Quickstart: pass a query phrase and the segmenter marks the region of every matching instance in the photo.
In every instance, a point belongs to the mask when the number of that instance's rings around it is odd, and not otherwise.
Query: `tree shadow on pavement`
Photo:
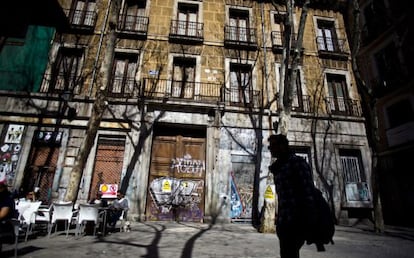
[[[160,258],[159,253],[158,246],[162,236],[162,233],[166,230],[166,226],[165,225],[161,225],[161,229],[159,229],[154,225],[143,223],[145,225],[153,229],[154,233],[154,237],[151,243],[147,245],[143,244],[139,244],[123,241],[122,242],[116,241],[108,241],[104,239],[100,239],[99,242],[102,242],[115,244],[128,245],[128,246],[144,248],[147,250],[147,254],[140,257],[147,258]]]
[[[157,227],[157,225],[148,224],[146,223],[142,223],[146,226],[151,228],[154,233],[154,237],[149,245],[133,243],[126,241],[114,241],[103,239],[102,238],[97,241],[101,242],[115,244],[126,245],[134,247],[142,248],[146,248],[147,254],[140,257],[147,258],[160,258],[159,249],[159,245],[163,232],[168,228],[164,225],[160,225],[161,228]],[[214,223],[209,223],[208,227],[200,229],[199,232],[195,233],[185,244],[180,257],[183,258],[187,258],[192,257],[192,254],[196,240],[202,236],[205,232],[209,230],[213,227]],[[193,227],[182,223],[178,224],[188,227]],[[200,227],[194,227],[198,229]]]
[[[17,252],[17,256],[20,256],[28,254],[34,252],[38,250],[42,249],[44,248],[41,248],[33,246],[25,246],[27,247],[19,248],[18,248]],[[0,252],[0,257],[3,258],[10,257],[14,257],[14,249],[10,249],[5,251]]]

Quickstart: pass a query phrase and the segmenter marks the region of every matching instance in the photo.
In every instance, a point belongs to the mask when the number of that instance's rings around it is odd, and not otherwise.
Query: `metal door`
[[[89,193],[89,200],[95,197],[97,192],[99,189],[100,184],[118,184],[118,188],[120,186],[120,182],[124,156],[125,146],[125,136],[105,136],[101,135],[98,140],[96,156],[95,157],[95,161],[92,180]]]
[[[183,221],[202,222],[204,214],[204,191],[205,169],[205,139],[179,136],[155,136],[153,140],[152,155],[148,187],[146,212],[147,220],[151,220],[172,221],[170,220]]]

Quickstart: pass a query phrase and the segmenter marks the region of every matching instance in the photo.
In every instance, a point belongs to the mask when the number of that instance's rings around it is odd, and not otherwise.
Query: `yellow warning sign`
[[[274,200],[275,198],[275,196],[272,188],[271,185],[268,185],[266,188],[264,195],[264,198],[270,200]]]
[[[171,181],[169,180],[163,180],[162,187],[162,191],[165,192],[171,192]]]

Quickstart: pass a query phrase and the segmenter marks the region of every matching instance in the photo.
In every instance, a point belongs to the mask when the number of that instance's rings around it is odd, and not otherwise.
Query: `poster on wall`
[[[102,198],[117,198],[118,186],[117,184],[100,184],[99,189],[99,190],[102,194]]]
[[[16,175],[16,170],[18,162],[20,157],[22,146],[22,142],[24,134],[25,126],[23,125],[10,124],[3,130],[7,130],[1,135],[5,135],[3,139],[1,139],[0,148],[0,182],[7,181],[7,185],[13,185],[14,180]]]

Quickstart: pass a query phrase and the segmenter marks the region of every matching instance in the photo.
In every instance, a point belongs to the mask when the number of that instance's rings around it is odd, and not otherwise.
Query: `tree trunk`
[[[88,121],[84,140],[81,145],[75,164],[71,171],[68,188],[65,196],[65,200],[74,202],[76,201],[83,172],[85,166],[89,155],[92,148],[107,104],[106,99],[106,95],[110,80],[110,71],[115,49],[116,41],[116,28],[120,6],[120,0],[114,0],[109,2],[110,14],[106,51],[103,63],[97,81],[97,88],[95,101],[94,101],[90,119]]]

